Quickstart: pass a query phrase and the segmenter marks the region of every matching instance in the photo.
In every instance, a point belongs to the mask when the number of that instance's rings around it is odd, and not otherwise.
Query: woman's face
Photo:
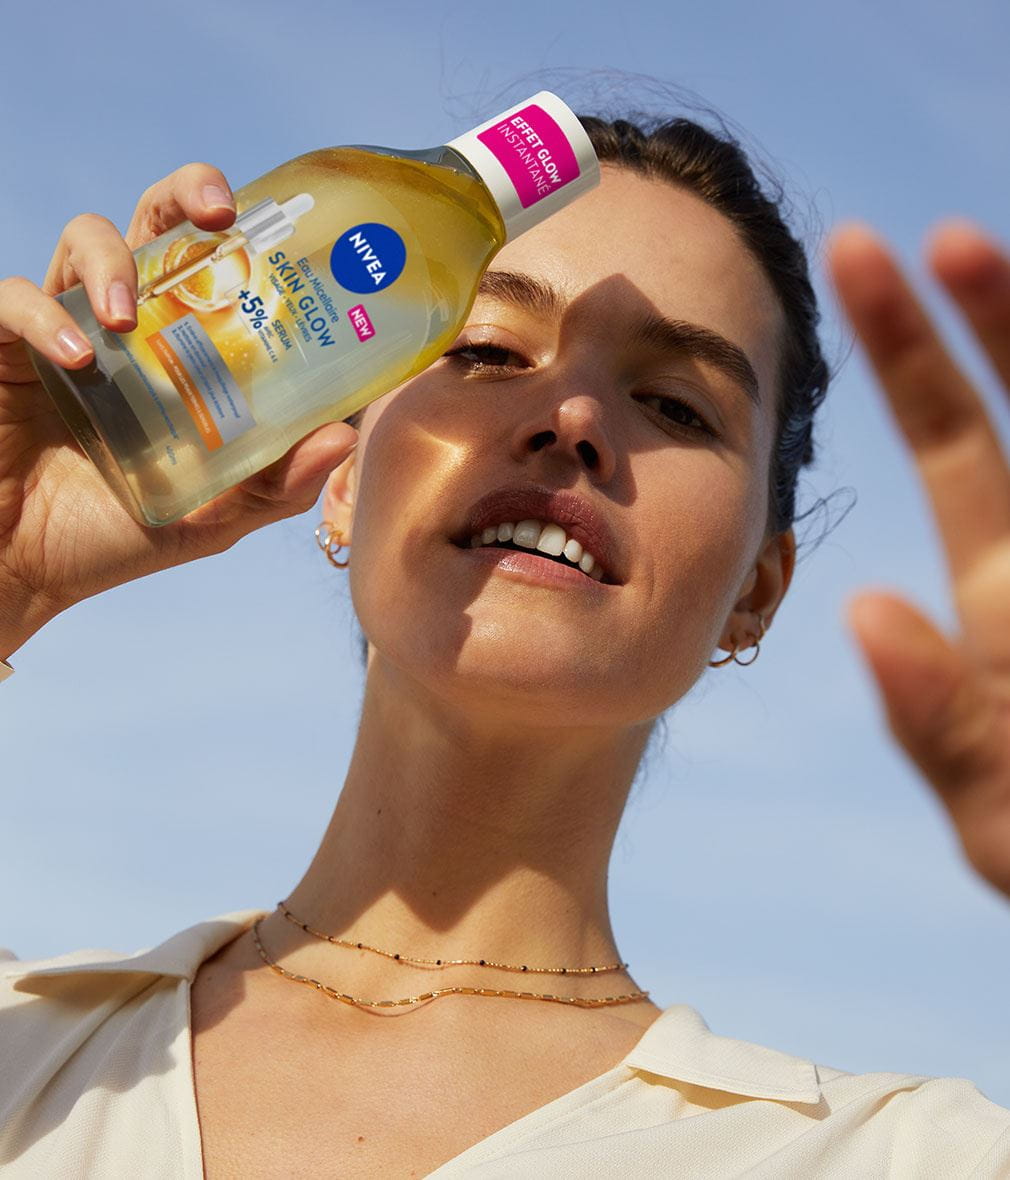
[[[792,573],[792,534],[771,540],[764,534],[777,364],[784,320],[772,288],[726,219],[697,198],[669,184],[604,164],[601,186],[505,247],[492,261],[488,294],[479,296],[450,354],[366,409],[358,450],[329,477],[323,512],[354,546],[349,575],[355,610],[375,653],[441,697],[466,709],[538,726],[635,724],[651,720],[690,689],[721,641],[734,637],[744,645],[756,611],[772,615]],[[542,559],[524,573],[504,551],[469,548],[473,506],[495,490],[533,487],[575,495],[575,516],[595,517],[604,581],[578,573],[559,582],[557,564]],[[530,303],[521,283],[502,274],[526,276],[557,293],[556,303]],[[539,515],[510,505],[493,510],[491,524]]]

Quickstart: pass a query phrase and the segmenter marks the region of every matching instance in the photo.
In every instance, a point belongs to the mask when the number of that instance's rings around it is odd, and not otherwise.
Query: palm
[[[949,638],[909,602],[888,593],[863,593],[853,602],[849,617],[877,680],[893,733],[946,805],[970,864],[989,882],[1010,897],[1010,467],[980,396],[953,362],[921,306],[881,243],[857,226],[836,233],[830,254],[833,278],[847,312],[877,372],[900,429],[911,448],[932,505],[945,552],[960,632]],[[935,238],[930,259],[933,269],[966,316],[1002,381],[1010,390],[1010,259],[970,227],[948,224]]]
[[[97,470],[80,450],[43,387],[36,381],[0,382],[0,468],[6,475],[0,483],[0,536],[6,539],[3,561],[10,574],[29,590],[41,585],[40,571],[45,570],[46,593],[56,611],[115,584],[109,566],[135,552],[145,530],[132,519],[108,490]],[[0,346],[7,360],[4,372],[24,371],[24,365],[12,365],[14,350],[27,360],[23,344],[19,342]]]

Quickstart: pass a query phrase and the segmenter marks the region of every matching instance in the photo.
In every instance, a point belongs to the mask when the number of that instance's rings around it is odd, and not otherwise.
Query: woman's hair
[[[814,461],[812,430],[815,413],[825,397],[830,376],[817,333],[820,316],[804,249],[784,222],[777,201],[765,195],[741,147],[730,136],[720,137],[689,118],[675,118],[646,128],[620,118],[611,122],[592,116],[579,116],[599,158],[649,177],[665,180],[697,196],[720,213],[733,225],[740,239],[760,265],[778,297],[786,323],[776,394],[776,430],[769,474],[768,532],[773,535],[785,532],[796,520],[796,488],[800,469]]]
[[[578,116],[600,159],[673,184],[699,197],[726,217],[758,263],[778,296],[786,323],[776,393],[776,428],[769,472],[769,507],[767,525],[770,536],[784,532],[797,521],[796,494],[800,469],[814,462],[813,424],[815,415],[826,394],[830,375],[817,334],[820,315],[804,248],[788,227],[782,212],[784,197],[780,185],[772,195],[766,195],[742,147],[723,125],[721,135],[688,118],[642,120],[636,124],[620,117],[611,121],[591,115]],[[346,420],[357,427],[364,411],[359,411]]]

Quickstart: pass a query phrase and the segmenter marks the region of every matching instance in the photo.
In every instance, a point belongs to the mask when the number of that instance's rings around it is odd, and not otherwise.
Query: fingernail
[[[114,281],[110,286],[107,293],[107,300],[109,312],[112,317],[121,320],[132,321],[135,317],[135,303],[133,295],[127,284],[122,281]]]
[[[234,203],[231,193],[223,187],[215,183],[205,184],[202,190],[202,194],[205,204],[211,208],[219,207],[232,208]]]
[[[78,333],[70,329],[64,328],[58,333],[57,338],[61,350],[68,359],[75,360],[79,359],[91,351],[90,344]]]

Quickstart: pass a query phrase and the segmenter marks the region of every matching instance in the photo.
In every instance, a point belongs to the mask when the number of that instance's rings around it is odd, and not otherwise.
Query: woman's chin
[[[612,724],[620,718],[614,707],[615,699],[628,698],[630,685],[624,684],[621,691],[608,678],[605,666],[596,666],[591,653],[575,642],[565,649],[556,639],[553,645],[538,644],[530,640],[522,643],[500,632],[489,636],[483,628],[470,633],[453,662],[426,665],[425,674],[439,695],[457,702],[459,707],[536,723],[565,725]]]

